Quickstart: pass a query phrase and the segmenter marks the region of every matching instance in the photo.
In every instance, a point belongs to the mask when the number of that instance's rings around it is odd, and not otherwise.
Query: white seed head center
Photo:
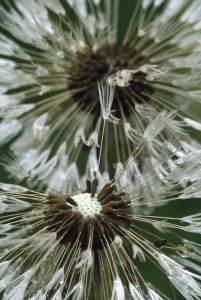
[[[84,218],[94,218],[98,213],[99,215],[102,207],[97,198],[97,195],[93,195],[95,196],[92,198],[90,193],[82,193],[84,194],[79,194],[72,197],[74,201],[79,205],[77,206],[73,206],[72,210],[75,212],[79,212],[83,217]]]

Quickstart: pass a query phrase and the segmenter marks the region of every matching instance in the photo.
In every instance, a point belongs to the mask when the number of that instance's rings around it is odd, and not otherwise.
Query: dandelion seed
[[[109,120],[114,123],[118,123],[119,119],[114,117],[112,114],[111,109],[113,101],[114,95],[114,87],[112,86],[108,86],[106,91],[106,95],[105,93],[102,82],[100,85],[98,82],[98,86],[100,98],[100,102],[102,115],[104,120]]]
[[[123,25],[121,16],[124,12],[126,5],[123,1],[54,1],[19,0],[8,10],[1,6],[0,11],[2,21],[0,39],[1,91],[2,95],[0,116],[4,119],[0,122],[1,144],[12,141],[12,149],[23,163],[26,157],[37,162],[30,170],[46,168],[46,165],[54,165],[57,170],[58,153],[61,145],[66,144],[62,160],[69,169],[74,162],[80,168],[80,155],[83,151],[90,161],[90,154],[95,148],[99,148],[102,130],[102,118],[109,120],[105,134],[108,145],[102,154],[101,170],[111,174],[115,172],[112,166],[122,164],[131,153],[131,149],[139,142],[149,121],[153,120],[162,110],[175,111],[177,119],[171,120],[164,133],[164,139],[175,136],[171,144],[172,154],[186,154],[184,143],[193,144],[192,138],[181,128],[185,121],[187,126],[199,129],[200,66],[200,47],[199,43],[200,29],[200,1],[165,1],[147,0],[130,3],[130,14],[127,19],[123,31],[119,30]],[[152,162],[158,154],[162,142],[155,138],[144,151],[144,155]],[[113,86],[107,87],[107,83],[115,85],[115,94]],[[61,177],[66,173],[61,168]],[[161,127],[160,121],[155,127]],[[145,161],[139,157],[141,164]]]
[[[150,140],[155,138],[167,125],[169,123],[170,123],[171,118],[173,117],[175,113],[174,111],[169,113],[166,112],[168,111],[162,111],[151,123],[147,128],[144,133],[143,137],[147,140],[150,141]]]

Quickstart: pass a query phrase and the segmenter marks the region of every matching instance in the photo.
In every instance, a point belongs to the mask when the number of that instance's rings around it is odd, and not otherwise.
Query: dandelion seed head
[[[106,184],[98,194],[96,194],[97,185],[98,181],[95,179],[91,182],[87,180],[87,187],[86,191],[78,195],[62,197],[58,195],[50,193],[47,198],[46,202],[48,207],[44,212],[45,219],[48,225],[48,230],[56,232],[58,240],[65,244],[72,243],[76,243],[78,238],[82,249],[85,250],[91,247],[93,251],[99,250],[109,245],[114,241],[115,244],[120,244],[120,235],[123,235],[121,227],[129,226],[130,221],[129,212],[130,202],[123,199],[124,194],[114,192],[115,186],[111,183]]]
[[[102,119],[111,121],[106,126],[107,136],[110,136],[110,146],[102,153],[105,163],[101,163],[102,170],[112,175],[115,171],[112,166],[121,163],[130,155],[132,147],[139,141],[147,127],[147,120],[151,122],[161,110],[175,110],[178,117],[174,125],[166,127],[163,133],[167,137],[172,133],[175,137],[173,144],[177,153],[184,151],[183,142],[191,143],[192,139],[186,133],[180,131],[180,123],[185,121],[188,126],[199,130],[200,126],[198,119],[199,111],[198,106],[200,79],[199,17],[197,12],[200,8],[199,1],[190,3],[186,0],[175,3],[171,1],[164,5],[164,1],[142,1],[138,4],[131,3],[130,16],[126,22],[125,30],[119,30],[124,26],[121,16],[125,7],[123,1],[61,1],[50,2],[30,0],[29,6],[25,0],[20,0],[8,10],[1,6],[2,31],[0,35],[1,91],[3,95],[0,102],[2,119],[0,123],[1,144],[11,142],[13,150],[21,161],[35,152],[35,174],[43,168],[43,175],[48,164],[58,170],[57,154],[61,144],[66,144],[64,157],[70,169],[73,163],[80,165],[80,154],[84,151],[89,158],[92,148],[99,148],[102,128]],[[116,88],[110,110],[107,106],[101,109],[100,88],[101,83],[106,90],[107,83]],[[150,160],[157,157],[156,144],[159,136],[144,149]],[[52,178],[53,186],[60,188],[59,181]],[[113,148],[113,156],[109,152],[109,148]],[[61,178],[66,173],[61,170]]]
[[[172,204],[176,201],[181,201],[180,196],[186,188],[194,185],[199,179],[192,181],[185,179],[186,185],[178,183],[173,174],[188,164],[187,160],[183,159],[170,170],[165,165],[163,171],[164,181],[169,183],[158,188],[159,181],[155,172],[143,170],[132,159],[145,146],[143,141],[119,169],[112,179],[101,178],[100,170],[98,174],[100,181],[96,177],[92,180],[86,180],[85,189],[80,192],[81,181],[77,183],[77,190],[64,195],[50,189],[44,192],[17,185],[5,183],[0,184],[1,205],[0,226],[0,233],[3,237],[0,247],[0,286],[6,300],[16,295],[23,298],[46,299],[59,295],[60,299],[70,298],[75,299],[89,299],[95,296],[101,299],[124,299],[128,297],[135,299],[169,299],[163,294],[161,286],[152,287],[152,277],[143,274],[143,270],[148,262],[158,266],[160,271],[164,273],[171,284],[187,299],[199,298],[201,294],[199,268],[198,263],[201,259],[200,245],[181,237],[187,232],[192,232],[196,235],[200,235],[200,213],[175,217],[159,215],[152,210],[147,210],[146,207]],[[168,176],[172,172],[171,181],[168,181]],[[152,185],[150,189],[148,180]],[[191,161],[193,157],[189,154]]]

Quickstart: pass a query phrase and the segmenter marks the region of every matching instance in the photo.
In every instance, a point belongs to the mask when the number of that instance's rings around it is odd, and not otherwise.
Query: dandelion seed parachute
[[[157,287],[153,281],[154,276],[146,275],[143,271],[147,263],[151,263],[153,274],[157,269],[164,274],[170,285],[181,293],[185,299],[199,299],[201,295],[201,270],[199,264],[201,257],[201,245],[188,239],[186,233],[190,232],[196,237],[200,237],[201,229],[201,212],[195,212],[188,215],[174,211],[174,215],[162,216],[159,212],[142,214],[139,208],[151,204],[153,208],[164,204],[168,206],[180,201],[191,202],[190,198],[200,198],[201,176],[196,154],[190,153],[182,160],[177,160],[171,171],[167,172],[165,178],[168,183],[158,186],[159,177],[156,180],[156,174],[150,167],[149,172],[142,172],[140,176],[136,174],[134,181],[123,180],[125,176],[129,176],[129,167],[139,149],[135,149],[132,156],[127,159],[123,168],[119,170],[112,180],[102,178],[103,185],[95,178],[86,181],[85,187],[80,192],[81,181],[75,193],[61,194],[54,191],[31,190],[25,186],[4,183],[0,183],[0,197],[1,202],[0,229],[1,240],[0,249],[0,289],[3,300],[19,299],[44,300],[83,299],[117,300],[134,299],[142,300],[149,299],[154,300],[173,299],[174,292],[168,299],[161,286]],[[146,182],[153,179],[154,202],[149,200],[153,197],[153,192],[145,189]],[[186,176],[178,183],[176,175],[185,170]],[[192,172],[196,176],[191,183]],[[188,167],[194,163],[193,170]],[[154,129],[152,125],[148,129]]]
[[[19,153],[21,162],[34,177],[41,173],[41,179],[48,178],[47,184],[54,188],[57,183],[67,180],[68,174],[72,174],[76,182],[80,153],[86,152],[88,163],[94,164],[95,151],[99,146],[100,135],[102,131],[102,113],[99,101],[99,92],[103,93],[101,83],[115,84],[115,93],[110,114],[112,123],[108,123],[105,129],[106,143],[101,166],[101,170],[110,175],[115,173],[113,163],[118,168],[130,153],[134,145],[138,144],[149,121],[157,116],[157,112],[167,107],[177,111],[178,119],[171,123],[164,136],[164,141],[173,133],[175,138],[171,145],[157,141],[150,144],[140,163],[144,163],[145,154],[150,159],[144,168],[158,158],[158,148],[163,146],[172,149],[175,155],[188,152],[186,144],[197,147],[183,130],[181,124],[186,121],[186,125],[200,130],[198,115],[200,108],[200,47],[198,42],[200,34],[200,14],[201,6],[199,0],[190,1],[184,0],[176,1],[133,1],[130,8],[131,13],[125,29],[122,20],[122,15],[125,8],[125,1],[74,1],[66,0],[58,1],[20,0],[8,9],[1,6],[0,10],[1,20],[0,40],[1,90],[1,106],[0,143],[11,141],[14,152]],[[65,194],[61,183],[56,188]]]

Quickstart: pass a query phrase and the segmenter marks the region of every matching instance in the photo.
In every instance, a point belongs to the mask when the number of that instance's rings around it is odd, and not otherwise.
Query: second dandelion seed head
[[[95,252],[110,245],[114,241],[117,236],[124,236],[124,230],[130,225],[130,215],[129,217],[131,201],[124,199],[124,193],[114,192],[116,186],[111,182],[107,183],[100,191],[97,195],[96,191],[98,182],[95,178],[92,182],[87,181],[87,189],[83,193],[72,196],[63,196],[51,193],[47,197],[47,208],[44,212],[45,219],[47,223],[47,227],[48,231],[56,232],[57,240],[63,244],[67,245],[70,243],[75,244],[79,243],[82,250],[91,249]]]

